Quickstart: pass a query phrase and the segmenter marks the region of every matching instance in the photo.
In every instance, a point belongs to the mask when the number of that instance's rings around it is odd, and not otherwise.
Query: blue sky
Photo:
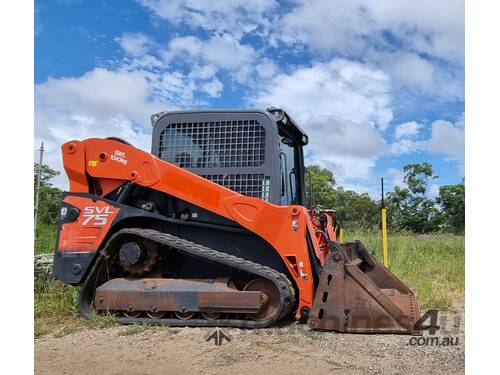
[[[223,3],[205,0],[117,0],[111,1],[45,0],[35,2],[35,139],[37,145],[43,140],[47,149],[46,160],[49,165],[62,171],[59,148],[68,139],[101,136],[120,136],[149,151],[151,142],[150,114],[163,110],[189,108],[265,108],[272,105],[285,108],[310,135],[310,144],[306,149],[307,162],[319,164],[332,170],[340,185],[377,196],[380,177],[384,177],[389,187],[402,183],[402,167],[408,163],[430,161],[440,178],[432,182],[431,194],[436,194],[439,185],[461,182],[464,172],[464,3],[458,0],[429,1],[337,0],[294,1],[238,0]],[[67,187],[64,174],[57,179],[58,186]]]

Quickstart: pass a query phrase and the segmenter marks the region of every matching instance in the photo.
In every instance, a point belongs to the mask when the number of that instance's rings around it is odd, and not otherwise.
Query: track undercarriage
[[[178,237],[153,230],[132,228],[119,231],[108,242],[107,250],[99,259],[81,290],[80,309],[85,316],[90,317],[94,309],[101,313],[110,313],[116,316],[117,321],[124,324],[148,324],[178,326],[226,326],[248,328],[260,328],[269,327],[288,314],[296,305],[294,287],[284,274],[253,262],[206,247]],[[321,274],[313,307],[309,314],[304,314],[311,328],[344,332],[420,333],[415,324],[419,318],[416,300],[410,290],[376,260],[359,241],[342,245],[334,245]],[[226,267],[226,276],[208,279],[172,277],[162,271],[169,259],[179,253],[202,260],[208,266]],[[146,253],[131,256],[131,244],[135,244]],[[126,259],[137,259],[133,267]]]
[[[119,231],[109,240],[106,253],[101,255],[86,283],[82,287],[80,302],[80,311],[87,316],[91,315],[93,308],[102,313],[111,313],[116,315],[118,321],[125,324],[140,323],[158,324],[178,326],[224,326],[258,328],[270,326],[290,312],[295,303],[294,290],[290,281],[285,275],[269,268],[171,235],[152,230],[136,229],[132,228]],[[162,265],[178,253],[203,260],[208,268],[215,265],[225,267],[229,276],[212,279],[199,279],[175,277],[166,277],[162,270]],[[146,254],[130,256],[132,243],[142,248]],[[123,262],[130,258],[139,260],[133,265]]]

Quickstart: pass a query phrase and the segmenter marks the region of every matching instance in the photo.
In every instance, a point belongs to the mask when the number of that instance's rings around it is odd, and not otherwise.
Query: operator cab
[[[265,110],[217,110],[162,112],[152,116],[153,133],[152,142],[152,153],[158,157],[244,195],[262,199],[278,205],[305,204],[305,184],[303,148],[308,142],[308,137],[284,110],[272,107]]]

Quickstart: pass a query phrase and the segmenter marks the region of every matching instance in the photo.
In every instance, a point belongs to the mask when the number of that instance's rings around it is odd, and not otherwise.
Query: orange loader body
[[[361,243],[337,244],[334,215],[327,215],[317,208],[305,208],[296,197],[297,204],[275,204],[266,199],[245,195],[119,140],[92,138],[81,141],[73,140],[62,145],[64,167],[69,179],[70,191],[64,194],[54,264],[54,274],[62,281],[81,286],[80,311],[88,317],[91,310],[114,312],[123,323],[146,323],[176,325],[263,327],[271,325],[290,314],[309,323],[313,328],[346,332],[388,332],[419,333],[419,312],[413,293],[370,254]],[[299,195],[300,183],[294,191],[291,178],[304,175],[296,165],[288,175],[290,184],[283,182],[282,195],[286,189]],[[251,122],[240,121],[242,132],[252,135]],[[181,123],[183,138],[191,123]],[[291,161],[280,155],[280,167]],[[211,123],[199,123],[206,127]]]

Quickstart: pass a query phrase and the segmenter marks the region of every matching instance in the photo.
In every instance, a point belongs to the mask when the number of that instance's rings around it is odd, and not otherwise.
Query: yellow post
[[[342,228],[340,228],[339,235],[338,243],[339,241],[339,243],[343,243],[344,241],[344,229]]]
[[[384,266],[388,267],[388,254],[387,233],[387,223],[386,208],[382,208],[381,210],[382,226],[382,238],[383,256],[383,260]]]

